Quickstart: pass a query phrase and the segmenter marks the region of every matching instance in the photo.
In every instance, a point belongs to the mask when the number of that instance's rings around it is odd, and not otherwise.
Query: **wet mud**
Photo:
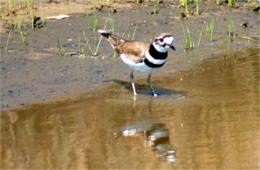
[[[154,84],[160,95],[156,98],[147,94],[148,86],[137,85],[140,95],[133,101],[130,84],[126,82],[114,83],[110,85],[80,96],[76,98],[42,104],[35,104],[25,108],[8,110],[1,113],[1,134],[5,137],[1,139],[1,168],[82,168],[87,169],[108,168],[112,169],[127,168],[171,168],[182,169],[193,168],[197,169],[212,168],[235,169],[241,168],[246,169],[255,169],[259,168],[259,64],[258,49],[250,49],[237,53],[217,56],[193,65],[192,70],[180,73],[166,74],[155,80]]]

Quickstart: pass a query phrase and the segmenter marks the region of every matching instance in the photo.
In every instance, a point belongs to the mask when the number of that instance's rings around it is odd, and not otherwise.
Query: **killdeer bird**
[[[155,39],[153,43],[148,43],[140,41],[133,41],[124,39],[112,34],[113,33],[103,30],[98,30],[99,33],[108,40],[112,47],[120,56],[124,63],[128,65],[132,70],[130,75],[133,92],[134,97],[137,95],[134,82],[134,72],[136,71],[148,73],[148,77],[147,82],[153,92],[153,96],[157,96],[157,95],[151,84],[151,76],[153,72],[157,70],[165,64],[167,60],[168,52],[169,47],[174,50],[176,49],[173,45],[174,39],[172,35],[165,33],[158,35]]]

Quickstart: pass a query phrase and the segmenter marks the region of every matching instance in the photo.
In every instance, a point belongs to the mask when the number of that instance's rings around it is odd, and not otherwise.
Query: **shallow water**
[[[155,98],[148,95],[148,88],[143,80],[138,80],[137,91],[140,95],[134,101],[131,95],[131,87],[129,83],[117,80],[109,86],[73,99],[49,103],[32,105],[26,108],[9,110],[1,112],[1,168],[114,168],[234,168],[259,169],[259,55],[258,49],[250,49],[233,54],[218,56],[210,59],[206,59],[194,65],[189,72],[170,73],[162,77],[153,77],[153,84],[160,95]]]

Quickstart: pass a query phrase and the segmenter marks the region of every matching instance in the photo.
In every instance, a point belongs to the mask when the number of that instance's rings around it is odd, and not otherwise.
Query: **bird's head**
[[[165,33],[158,35],[155,39],[153,44],[154,46],[157,50],[157,51],[162,52],[167,52],[169,48],[174,49],[172,50],[176,50],[173,44],[174,42],[174,38],[171,34]]]

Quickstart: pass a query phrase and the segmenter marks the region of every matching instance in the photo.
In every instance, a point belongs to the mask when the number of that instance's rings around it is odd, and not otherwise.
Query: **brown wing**
[[[120,43],[116,45],[115,50],[120,54],[126,54],[127,57],[130,58],[137,63],[142,62],[144,60],[145,56],[145,54],[149,48],[149,44],[145,43],[146,42],[134,41],[129,41],[125,40],[127,41]]]

